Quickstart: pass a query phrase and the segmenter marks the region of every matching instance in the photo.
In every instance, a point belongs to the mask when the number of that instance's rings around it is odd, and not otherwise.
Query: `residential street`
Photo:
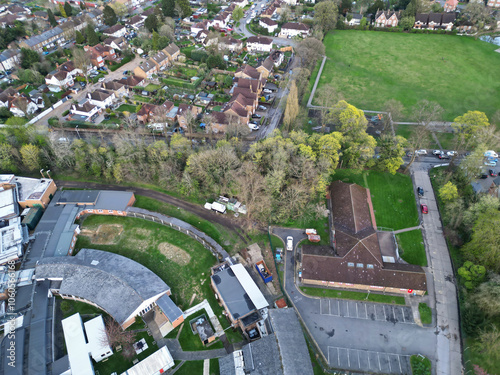
[[[407,307],[324,298],[317,298],[306,296],[298,289],[294,281],[297,276],[295,256],[298,242],[306,237],[303,230],[285,229],[277,228],[272,231],[284,240],[289,235],[293,236],[295,248],[293,254],[287,251],[285,259],[285,289],[300,315],[310,334],[316,342],[330,366],[347,370],[374,372],[372,373],[410,374],[409,365],[409,356],[413,354],[421,354],[436,362],[436,341],[434,329],[416,325]]]

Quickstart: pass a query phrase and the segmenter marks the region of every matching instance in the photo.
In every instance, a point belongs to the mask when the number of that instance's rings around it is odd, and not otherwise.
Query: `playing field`
[[[366,31],[346,30],[332,32],[326,36],[324,42],[328,59],[321,76],[318,88],[330,83],[340,92],[347,101],[361,109],[370,110],[382,110],[385,102],[392,98],[399,100],[406,108],[405,116],[408,120],[411,108],[418,100],[425,99],[437,102],[445,109],[444,120],[450,121],[469,110],[479,110],[485,112],[489,117],[500,108],[500,53],[495,52],[498,46],[467,37],[447,35],[412,34]],[[319,91],[315,95],[316,100]]]

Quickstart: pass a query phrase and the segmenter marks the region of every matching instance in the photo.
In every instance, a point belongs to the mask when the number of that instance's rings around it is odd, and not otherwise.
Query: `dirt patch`
[[[90,238],[91,242],[95,244],[101,244],[105,245],[112,244],[116,244],[118,241],[120,236],[123,231],[123,226],[119,224],[102,224],[95,230],[87,229],[83,229],[79,234]]]
[[[191,256],[187,252],[176,246],[166,242],[163,242],[158,245],[159,250],[166,258],[175,262],[180,265],[185,266],[190,262]]]

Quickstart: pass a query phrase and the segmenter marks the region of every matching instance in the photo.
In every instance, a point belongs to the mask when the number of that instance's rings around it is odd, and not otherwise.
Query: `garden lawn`
[[[324,39],[328,59],[322,74],[318,88],[331,83],[343,96],[350,103],[361,109],[372,110],[382,110],[386,101],[393,98],[402,102],[405,108],[404,118],[410,119],[410,110],[418,100],[425,99],[439,103],[444,109],[444,120],[450,121],[469,110],[478,110],[484,112],[490,118],[500,106],[500,53],[494,52],[498,46],[471,38],[449,35],[411,34],[368,31],[346,30],[331,32]]]
[[[203,360],[200,360],[196,361],[188,361],[183,364],[175,373],[177,375],[188,375],[203,374],[203,365],[204,361]]]
[[[394,174],[371,171],[357,171],[344,169],[340,169],[335,171],[332,179],[348,182],[356,183],[370,190],[377,226],[397,230],[411,227],[419,225],[419,220],[412,182],[409,176],[400,173]]]
[[[161,88],[161,86],[157,84],[153,84],[151,83],[149,84],[145,87],[144,88],[145,91],[152,92]]]
[[[194,305],[209,297],[204,286],[209,284],[210,267],[214,265],[216,261],[214,256],[198,242],[187,235],[160,224],[136,218],[93,215],[85,218],[82,224],[83,232],[90,231],[94,234],[101,224],[115,225],[122,229],[121,234],[109,232],[109,237],[101,237],[107,241],[98,241],[89,236],[80,234],[77,241],[76,248],[92,248],[111,252],[122,255],[143,265],[165,281],[171,288],[173,301],[183,310],[188,309],[192,294],[197,293],[192,305]]]
[[[125,104],[121,104],[117,109],[117,111],[123,112],[127,111],[125,112],[135,113],[137,108],[135,105]]]
[[[423,242],[422,230],[418,229],[416,230],[400,233],[396,235],[399,247],[399,252],[402,259],[411,264],[423,266],[427,266],[427,259],[425,249]]]
[[[432,311],[430,307],[425,303],[419,303],[419,311],[421,322],[424,324],[431,324],[432,322]]]
[[[378,294],[374,293],[366,293],[353,291],[349,291],[333,289],[328,289],[309,287],[299,287],[305,294],[312,296],[328,298],[348,299],[351,300],[365,301],[392,304],[405,305],[405,301],[404,297],[400,296],[395,296]]]

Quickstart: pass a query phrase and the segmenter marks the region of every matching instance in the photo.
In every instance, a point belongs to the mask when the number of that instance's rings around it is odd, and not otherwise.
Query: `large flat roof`
[[[257,309],[261,309],[270,306],[262,293],[247,271],[242,264],[235,264],[237,265],[230,266],[239,282]]]
[[[80,314],[77,313],[67,318],[62,320],[62,324],[66,346],[72,375],[87,375],[94,374],[94,370],[89,355],[86,339]]]
[[[155,375],[164,372],[174,366],[174,361],[166,345],[129,369],[120,375]]]
[[[12,181],[18,184],[19,200],[21,202],[28,200],[35,200],[40,199],[53,180],[45,178],[39,179],[35,178],[21,177],[16,176]]]
[[[19,214],[19,210],[16,198],[15,189],[8,189],[0,188],[0,219],[6,219],[17,216]]]
[[[94,303],[103,309],[115,319],[118,323],[123,324],[136,310],[143,302],[153,297],[167,293],[171,289],[164,281],[151,271],[137,262],[117,254],[93,249],[81,249],[76,256],[44,258],[40,260],[35,272],[36,279],[62,280],[60,288],[60,294],[77,296]]]
[[[159,298],[156,302],[157,306],[158,305],[165,315],[170,322],[173,322],[180,317],[184,315],[182,311],[172,300],[167,294],[165,294]]]
[[[7,262],[12,259],[17,259],[22,256],[23,243],[27,241],[27,234],[25,229],[21,225],[21,221],[20,217],[16,217],[8,220],[8,225],[0,229],[0,264],[3,264]]]
[[[111,355],[112,350],[107,341],[106,331],[102,315],[100,315],[84,323],[85,330],[88,341],[88,349],[93,359],[97,362]]]

